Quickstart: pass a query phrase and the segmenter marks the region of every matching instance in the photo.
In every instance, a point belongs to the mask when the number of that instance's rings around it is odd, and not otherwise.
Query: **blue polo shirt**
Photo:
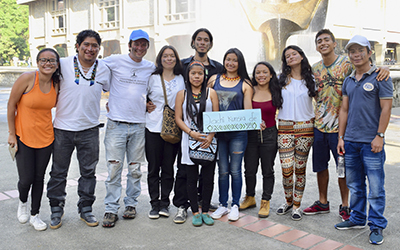
[[[375,72],[377,66],[373,66],[369,71],[365,73],[358,82],[355,78],[355,71],[344,80],[342,90],[343,96],[347,96],[349,100],[349,106],[346,131],[345,130],[344,140],[355,142],[367,143],[371,143],[377,133],[381,111],[380,103],[380,99],[393,99],[393,86],[391,77],[388,81],[377,81],[376,77],[378,73]]]

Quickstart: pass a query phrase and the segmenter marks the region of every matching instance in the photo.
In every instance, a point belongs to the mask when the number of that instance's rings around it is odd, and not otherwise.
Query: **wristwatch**
[[[377,135],[382,138],[384,138],[384,133],[379,133],[378,131]]]

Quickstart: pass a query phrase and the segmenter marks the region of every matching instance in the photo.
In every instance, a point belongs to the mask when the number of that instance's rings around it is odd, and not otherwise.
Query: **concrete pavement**
[[[387,201],[385,215],[390,223],[384,231],[385,241],[382,246],[375,246],[368,243],[369,229],[340,231],[334,228],[334,224],[339,223],[338,209],[340,198],[333,161],[330,162],[330,172],[329,197],[332,213],[322,215],[306,216],[300,221],[292,221],[289,214],[282,216],[275,215],[276,210],[284,201],[280,165],[277,156],[275,168],[275,188],[271,203],[271,213],[269,217],[261,220],[257,217],[262,191],[262,180],[259,172],[256,193],[257,207],[243,211],[240,220],[234,223],[227,222],[226,216],[215,222],[215,226],[192,227],[190,211],[187,223],[179,225],[173,223],[172,218],[176,211],[176,207],[170,206],[171,217],[166,219],[150,220],[147,216],[150,207],[146,181],[147,168],[143,165],[142,190],[137,209],[139,215],[133,220],[122,220],[123,203],[121,200],[120,219],[114,228],[108,229],[100,227],[90,228],[78,218],[76,204],[78,199],[77,190],[77,180],[79,172],[75,153],[71,164],[68,180],[66,208],[62,227],[56,230],[48,229],[43,232],[36,231],[28,224],[20,224],[15,216],[18,204],[17,175],[15,163],[11,161],[7,147],[7,126],[0,108],[0,148],[0,204],[1,210],[0,221],[4,224],[0,234],[0,249],[104,249],[108,248],[123,249],[297,249],[398,249],[400,242],[399,207],[400,199],[397,193],[400,163],[400,108],[395,108],[393,112],[390,125],[386,134],[387,142],[386,148],[387,156],[386,167],[386,189]],[[107,174],[103,141],[105,130],[103,127],[100,131],[100,159],[97,169],[96,201],[94,205],[94,214],[101,223],[104,211],[105,181]],[[312,171],[310,160],[307,167],[307,182],[302,205],[303,209],[312,204],[318,197],[316,176]],[[50,211],[45,192],[42,199],[41,217],[46,223],[50,223]],[[218,186],[216,173],[213,200],[214,204],[218,202]],[[45,184],[48,180],[51,164],[47,169]],[[245,190],[243,185],[242,196]]]

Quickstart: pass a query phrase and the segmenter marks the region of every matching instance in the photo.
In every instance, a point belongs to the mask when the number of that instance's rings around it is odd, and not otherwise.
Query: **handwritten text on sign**
[[[245,110],[224,111],[214,112],[203,112],[203,124],[204,132],[222,132],[235,131],[252,130],[256,130],[260,129],[261,119],[261,109],[249,109]]]

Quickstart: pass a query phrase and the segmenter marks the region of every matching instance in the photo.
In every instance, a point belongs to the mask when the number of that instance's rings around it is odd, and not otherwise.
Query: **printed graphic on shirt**
[[[364,90],[370,92],[368,91],[372,91],[374,89],[374,85],[371,83],[368,82],[364,84],[363,87]]]
[[[237,93],[232,91],[216,90],[218,96],[219,102],[220,111],[227,111],[230,105],[235,98],[237,94]]]
[[[338,132],[338,117],[342,99],[342,85],[345,78],[350,75],[353,69],[348,57],[340,55],[333,64],[327,67],[324,65],[322,60],[313,65],[313,72],[317,88],[317,96],[315,106],[315,127],[323,132],[330,133],[334,133]]]

